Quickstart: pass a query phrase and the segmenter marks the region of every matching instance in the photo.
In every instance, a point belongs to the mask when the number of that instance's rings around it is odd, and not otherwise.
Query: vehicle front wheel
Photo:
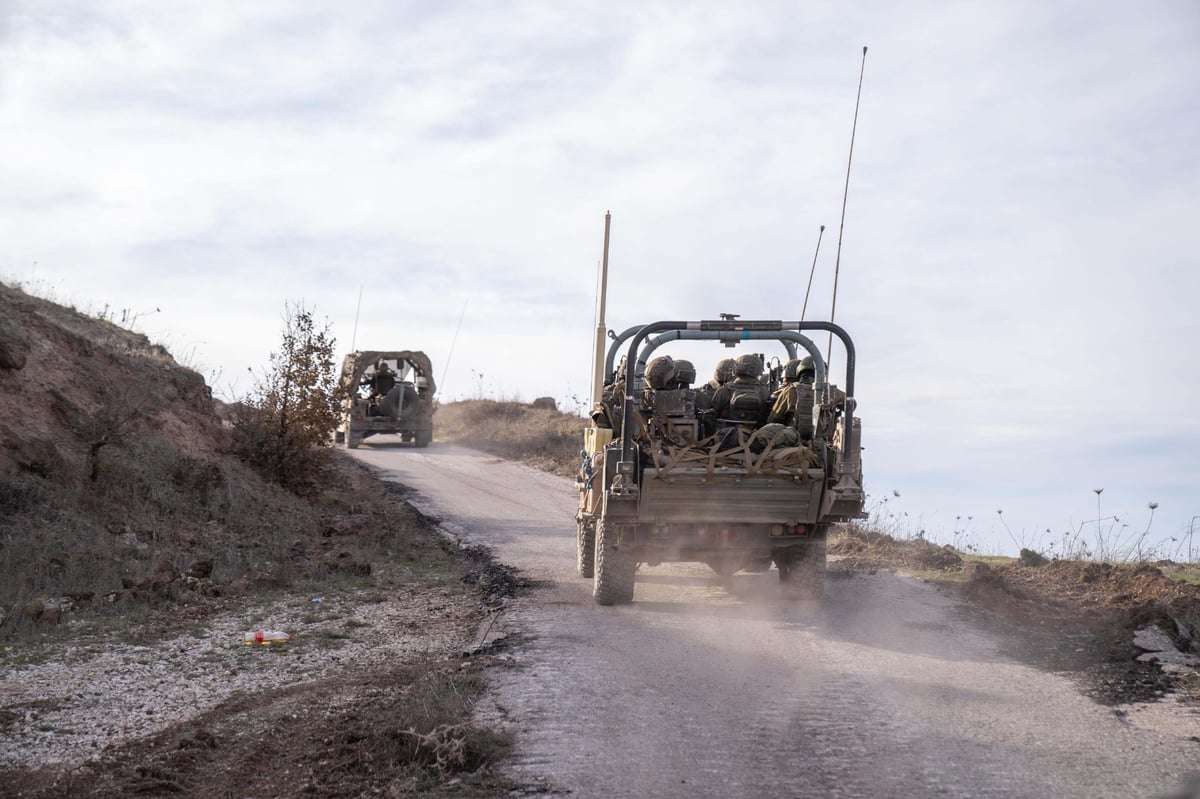
[[[606,605],[629,603],[633,600],[636,562],[629,552],[617,548],[612,531],[607,529],[604,520],[600,518],[595,525],[594,598],[597,604]]]
[[[424,448],[428,446],[432,440],[433,435],[431,431],[416,431],[414,438],[414,443],[417,448]]]

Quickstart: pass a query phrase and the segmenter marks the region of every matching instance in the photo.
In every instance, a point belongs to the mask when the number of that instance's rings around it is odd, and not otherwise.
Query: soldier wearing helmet
[[[691,361],[678,359],[674,362],[675,368],[675,383],[674,387],[680,389],[690,389],[696,378],[696,370]]]
[[[713,378],[697,390],[696,403],[697,410],[708,411],[713,408],[713,398],[717,390],[723,385],[733,379],[734,360],[728,358],[720,361],[715,368]]]
[[[719,424],[722,422],[757,427],[764,423],[770,408],[770,395],[768,387],[761,380],[763,365],[762,356],[755,354],[744,354],[736,360],[734,368],[734,379],[722,386],[714,393],[712,405]]]
[[[644,373],[648,387],[653,390],[664,390],[673,388],[676,378],[676,363],[668,354],[654,358],[648,365]]]
[[[396,375],[385,360],[381,359],[375,365],[372,374],[361,381],[361,385],[370,387],[372,397],[382,397],[387,395],[396,384]]]
[[[794,427],[798,430],[803,441],[810,441],[814,435],[813,412],[814,393],[812,385],[815,373],[813,357],[809,355],[803,359],[790,361],[785,369],[785,383],[774,396],[767,423],[779,423]],[[794,379],[788,380],[789,375],[794,375]]]

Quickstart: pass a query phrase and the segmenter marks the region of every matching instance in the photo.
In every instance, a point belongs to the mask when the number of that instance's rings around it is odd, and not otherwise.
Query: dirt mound
[[[1120,564],[1051,560],[1023,553],[1020,559],[965,559],[948,547],[938,547],[922,539],[898,540],[880,533],[853,528],[831,538],[829,553],[842,556],[833,569],[856,570],[890,567],[912,570],[949,588],[984,613],[979,620],[996,628],[1009,642],[1011,654],[1049,668],[1080,675],[1086,688],[1099,700],[1114,703],[1152,699],[1174,690],[1196,691],[1199,679],[1193,667],[1172,668],[1171,658],[1186,664],[1200,654],[1200,585],[1169,576],[1163,568],[1184,571],[1176,564]],[[1156,655],[1153,646],[1163,646],[1167,651]]]
[[[435,436],[440,440],[454,442],[564,476],[573,476],[578,472],[585,420],[581,417],[559,411],[539,400],[533,404],[487,400],[469,400],[440,405],[436,415]]]
[[[954,571],[961,569],[963,561],[960,555],[949,546],[939,546],[924,539],[897,540],[889,536],[862,528],[852,527],[829,541],[829,554],[843,556],[861,568],[897,567],[917,570]]]

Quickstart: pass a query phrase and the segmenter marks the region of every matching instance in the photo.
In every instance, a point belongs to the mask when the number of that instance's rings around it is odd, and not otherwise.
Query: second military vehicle
[[[426,447],[432,441],[435,385],[430,360],[422,351],[357,351],[344,357],[339,389],[342,397],[343,418],[334,440],[350,448],[356,448],[364,438],[378,434],[397,434],[417,447]]]

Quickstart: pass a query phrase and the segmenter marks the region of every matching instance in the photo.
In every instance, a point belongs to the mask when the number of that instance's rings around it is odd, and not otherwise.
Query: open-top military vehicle
[[[782,587],[799,599],[820,599],[823,590],[827,533],[831,524],[861,517],[864,498],[860,457],[860,420],[854,417],[855,349],[845,330],[830,322],[749,321],[726,318],[712,321],[664,321],[630,328],[613,338],[604,367],[604,392],[585,433],[577,532],[579,573],[594,580],[594,600],[603,605],[633,601],[636,566],[673,562],[703,562],[724,577],[743,569],[763,571],[775,563]],[[764,415],[740,415],[734,410],[709,407],[703,391],[688,386],[696,371],[681,377],[649,360],[656,348],[674,340],[709,340],[731,346],[750,340],[772,340],[781,344],[794,364],[801,348],[807,352],[805,398],[787,424],[761,424]],[[829,385],[822,353],[802,331],[828,331],[840,338],[846,353],[845,393]],[[782,369],[751,377],[753,369],[740,379],[748,385],[778,381]],[[765,363],[761,355],[742,356],[738,363]],[[614,368],[624,344],[628,346],[622,362]]]
[[[378,434],[397,434],[417,447],[426,447],[432,441],[435,385],[429,358],[421,351],[357,351],[345,356],[339,386],[342,399],[343,417],[341,425],[335,434],[335,441],[355,449],[364,438]]]

